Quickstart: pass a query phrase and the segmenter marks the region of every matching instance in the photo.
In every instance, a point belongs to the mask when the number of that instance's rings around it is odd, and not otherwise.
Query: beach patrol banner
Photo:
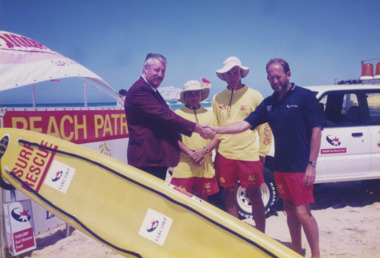
[[[50,135],[78,144],[119,139],[128,137],[128,131],[125,113],[124,109],[97,110],[68,110],[66,109],[50,111],[32,111],[34,110],[27,111],[23,110],[19,111],[6,111],[3,117],[3,127],[10,128],[15,128],[39,132]]]

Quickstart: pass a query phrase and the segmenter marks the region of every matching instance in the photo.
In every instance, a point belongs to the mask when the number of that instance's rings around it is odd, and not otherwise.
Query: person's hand
[[[204,164],[205,160],[204,162],[205,150],[203,149],[197,149],[192,153],[191,158],[196,164],[200,166]]]
[[[312,185],[314,183],[316,174],[316,168],[308,164],[306,168],[305,174],[303,179],[303,183],[305,187],[308,186]]]
[[[204,158],[196,157],[194,156],[192,159],[192,160],[196,165],[201,166],[205,163],[205,162]]]
[[[211,129],[216,135],[217,131],[216,133],[217,127],[214,127],[210,125],[206,124],[202,124],[202,127]]]
[[[196,126],[194,130],[194,132],[198,133],[199,135],[205,139],[213,139],[215,135],[215,134],[214,130],[209,127],[210,126],[203,124],[205,125],[196,124]]]
[[[206,124],[203,124],[201,127],[201,131],[200,135],[205,139],[213,139],[216,133],[215,132],[214,128]]]

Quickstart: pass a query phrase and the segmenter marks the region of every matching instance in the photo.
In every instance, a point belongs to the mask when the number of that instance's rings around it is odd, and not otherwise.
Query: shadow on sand
[[[354,207],[363,207],[372,204],[376,202],[380,202],[380,180],[371,180],[367,181],[345,182],[323,184],[319,185],[315,185],[314,194],[315,199],[315,203],[311,205],[311,209],[316,210],[330,208],[339,209],[347,206]]]

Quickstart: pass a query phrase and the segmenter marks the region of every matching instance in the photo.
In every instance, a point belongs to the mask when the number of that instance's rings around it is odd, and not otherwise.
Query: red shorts
[[[171,184],[176,186],[190,193],[192,193],[192,189],[194,189],[194,194],[198,196],[207,196],[215,194],[219,192],[219,187],[215,177],[211,178],[204,178],[193,177],[189,178],[172,178],[171,180]]]
[[[275,171],[274,174],[275,180],[280,197],[284,199],[292,199],[294,204],[297,205],[314,203],[313,190],[313,185],[305,187],[303,184],[303,179],[305,174],[302,172],[281,172]]]
[[[240,183],[243,188],[256,188],[260,187],[264,182],[263,171],[262,165],[260,161],[248,161],[234,160],[228,159],[219,154],[217,154],[215,162],[215,166],[216,176],[219,182],[220,186],[225,187],[231,187],[235,186],[240,179]]]

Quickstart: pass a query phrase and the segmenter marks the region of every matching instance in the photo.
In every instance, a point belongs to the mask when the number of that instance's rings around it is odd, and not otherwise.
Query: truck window
[[[362,121],[358,98],[357,93],[330,92],[323,96],[320,100],[320,104],[324,106],[324,111],[327,121],[326,127],[341,127],[350,126],[361,125]]]
[[[374,92],[376,93],[367,93],[367,98],[369,113],[369,119],[368,121],[369,125],[380,125],[380,93],[378,93]]]

